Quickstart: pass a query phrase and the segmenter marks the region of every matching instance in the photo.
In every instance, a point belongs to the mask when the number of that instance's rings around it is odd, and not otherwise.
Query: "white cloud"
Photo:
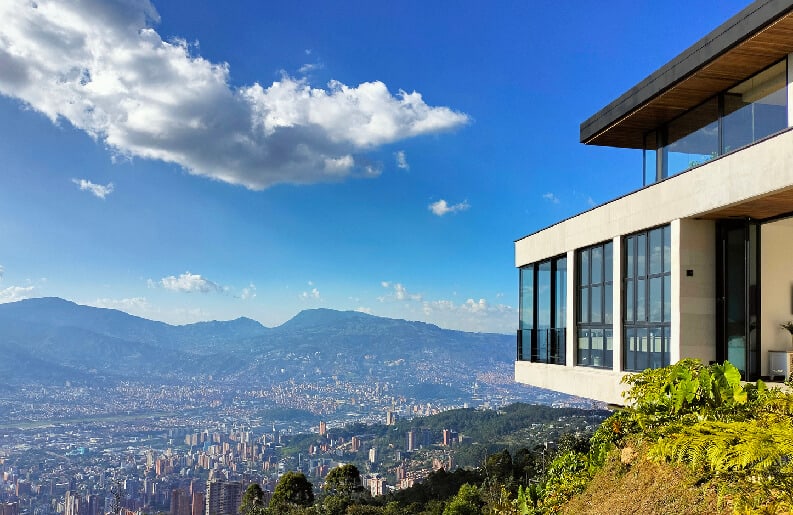
[[[5,303],[14,302],[32,297],[34,294],[36,287],[32,286],[21,287],[19,286],[11,286],[4,289],[0,289],[0,303]]]
[[[560,202],[559,198],[554,194],[551,192],[549,192],[542,195],[542,198],[552,203],[557,204]]]
[[[114,188],[112,182],[105,185],[96,184],[86,179],[72,179],[72,182],[77,185],[81,191],[88,191],[100,199],[105,199],[107,195],[113,192]]]
[[[256,286],[251,282],[247,287],[243,288],[240,297],[243,300],[247,300],[255,298],[257,295],[256,290]]]
[[[207,293],[217,291],[224,291],[224,288],[213,282],[203,277],[199,274],[193,274],[188,271],[177,277],[173,276],[164,277],[157,284],[149,279],[149,286],[160,286],[168,290],[186,293]]]
[[[356,308],[354,311],[372,315],[373,312],[371,308],[361,306]]]
[[[397,167],[401,169],[405,169],[406,170],[410,168],[406,158],[406,153],[401,150],[394,153],[395,158]]]
[[[449,205],[446,200],[442,199],[429,205],[428,208],[434,214],[438,216],[443,216],[449,213],[453,213],[469,209],[470,205],[465,201],[453,205]]]
[[[449,130],[468,123],[468,116],[446,107],[434,107],[425,103],[420,93],[400,91],[393,95],[382,81],[365,82],[352,87],[333,80],[323,89],[287,75],[267,86],[256,83],[235,88],[229,84],[230,70],[227,63],[214,63],[194,54],[198,46],[179,39],[165,41],[152,27],[160,17],[149,0],[58,2],[43,0],[37,2],[21,1],[0,2],[0,93],[18,99],[56,123],[63,119],[110,147],[119,156],[160,160],[178,164],[191,173],[259,190],[277,183],[312,183],[359,175],[373,175],[379,167],[366,163],[362,154],[379,146],[415,136]]]
[[[96,307],[107,308],[120,310],[129,313],[136,313],[147,312],[151,308],[146,298],[144,297],[134,297],[132,298],[113,299],[111,298],[99,298],[94,301],[93,305]]]
[[[393,283],[386,281],[381,281],[381,287],[388,289],[393,289],[393,293],[386,296],[377,297],[380,302],[385,302],[386,300],[409,301],[422,301],[422,295],[410,293],[402,283]]]
[[[319,300],[321,297],[319,290],[317,288],[313,288],[310,292],[306,291],[305,291],[300,294],[300,298],[303,300]]]
[[[316,63],[306,63],[301,66],[298,70],[298,72],[305,75],[315,70],[323,68],[322,64]]]

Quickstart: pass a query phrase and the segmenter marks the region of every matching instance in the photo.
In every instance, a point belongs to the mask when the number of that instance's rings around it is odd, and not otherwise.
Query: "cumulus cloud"
[[[429,205],[428,208],[432,213],[438,216],[443,216],[447,214],[462,211],[469,209],[470,205],[465,201],[453,205],[449,205],[446,200],[442,199]]]
[[[11,286],[4,289],[0,289],[0,303],[6,303],[20,301],[34,296],[35,286],[28,286],[24,287],[18,286]]]
[[[394,153],[395,158],[397,167],[401,169],[405,169],[405,170],[409,169],[409,165],[407,161],[406,154],[404,151],[401,150]]]
[[[422,301],[422,295],[418,294],[410,293],[402,283],[392,283],[388,281],[381,281],[381,287],[392,290],[390,294],[378,297],[379,302],[385,302],[386,300],[407,301]]]
[[[178,276],[170,276],[162,278],[160,281],[156,282],[149,280],[149,286],[154,288],[158,286],[168,290],[186,293],[207,293],[219,291],[224,291],[223,287],[203,277],[199,274],[193,274],[188,271]]]
[[[96,184],[86,179],[72,179],[72,182],[78,186],[81,191],[88,191],[97,197],[104,200],[106,196],[113,192],[114,188],[112,182],[105,185]]]
[[[542,198],[552,203],[557,204],[561,201],[559,199],[553,192],[549,192],[542,195]]]
[[[355,309],[356,312],[359,312],[371,315],[373,313],[371,308],[360,306]]]
[[[309,291],[305,291],[300,294],[300,298],[303,300],[319,300],[321,297],[319,290],[317,288],[313,288],[309,293]]]
[[[243,300],[247,300],[255,298],[257,296],[256,291],[256,286],[251,282],[248,286],[243,288],[239,297]]]
[[[377,167],[365,162],[365,153],[379,146],[415,136],[449,130],[467,123],[469,116],[446,107],[429,106],[418,92],[399,91],[393,95],[384,83],[375,81],[349,86],[334,80],[325,87],[314,87],[305,80],[286,75],[269,85],[257,83],[236,87],[229,84],[230,70],[227,63],[214,63],[194,54],[198,46],[179,39],[165,40],[152,28],[160,17],[149,0],[106,1],[86,0],[69,2],[12,0],[0,4],[0,93],[18,99],[56,123],[63,119],[110,147],[119,156],[160,160],[180,165],[190,173],[258,190],[279,183],[312,183],[359,175],[370,176]]]

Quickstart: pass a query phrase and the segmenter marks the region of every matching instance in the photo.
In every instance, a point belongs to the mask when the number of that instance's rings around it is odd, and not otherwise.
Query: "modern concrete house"
[[[757,0],[580,125],[580,140],[585,144],[637,149],[644,157],[636,173],[643,173],[645,187],[515,241],[515,260],[520,272],[520,311],[515,378],[519,382],[613,403],[622,403],[620,379],[625,373],[664,366],[690,356],[706,363],[730,360],[748,380],[769,376],[787,376],[793,363],[791,335],[779,325],[793,319],[793,39],[793,0]]]

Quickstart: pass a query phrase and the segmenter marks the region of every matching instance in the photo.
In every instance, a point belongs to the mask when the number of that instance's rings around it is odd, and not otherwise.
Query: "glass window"
[[[567,281],[567,257],[561,256],[556,258],[524,266],[520,270],[520,314],[517,355],[519,360],[559,364],[565,364],[566,323],[567,301],[566,297]]]
[[[781,130],[787,127],[786,61],[782,61],[745,81],[724,93],[723,142],[725,153],[749,144]]]
[[[613,290],[612,277],[613,273],[612,250],[613,242],[606,242],[579,250],[576,254],[577,264],[576,291],[579,298],[577,305],[579,311],[576,316],[577,323],[577,351],[576,364],[581,366],[604,367],[612,367],[612,350],[611,346],[613,301],[612,294]]]
[[[685,170],[703,163],[719,155],[718,112],[718,98],[714,97],[669,123],[667,127],[667,137],[668,143],[663,149],[663,158],[665,162],[665,170],[664,177],[672,176]]]
[[[624,279],[624,304],[625,308],[624,327],[625,340],[624,369],[630,371],[639,371],[649,367],[660,367],[668,365],[670,360],[669,343],[671,308],[671,233],[668,225],[626,237],[625,246],[626,273]],[[627,272],[632,269],[637,271],[635,277],[630,277]]]
[[[664,125],[644,135],[643,164],[643,179],[645,185],[675,175],[718,156],[750,144],[787,128],[787,59],[779,62],[726,91],[722,92]]]

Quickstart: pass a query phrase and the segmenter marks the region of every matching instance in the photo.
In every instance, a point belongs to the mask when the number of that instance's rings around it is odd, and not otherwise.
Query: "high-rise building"
[[[95,494],[89,494],[87,497],[87,515],[101,515],[100,506],[100,497]]]
[[[369,451],[369,462],[373,464],[376,464],[378,460],[378,452],[376,447],[372,447]]]
[[[192,504],[191,515],[205,515],[205,494],[194,490],[192,493]]]
[[[0,504],[0,515],[19,515],[19,511],[18,502],[4,502]]]
[[[407,431],[407,451],[411,452],[416,450],[417,431],[413,430]]]
[[[170,515],[191,515],[192,511],[192,500],[190,495],[182,489],[174,489],[171,494]]]
[[[324,421],[320,421],[319,424],[319,434],[320,436],[324,436],[327,432],[326,422]]]
[[[391,426],[396,424],[397,417],[396,413],[392,410],[388,410],[386,413],[386,425]]]
[[[223,479],[216,478],[208,481],[207,486],[205,508],[205,515],[236,515],[242,500],[242,484],[238,481],[227,481]]]
[[[64,515],[80,515],[80,497],[75,491],[71,490],[67,490],[64,496]]]

